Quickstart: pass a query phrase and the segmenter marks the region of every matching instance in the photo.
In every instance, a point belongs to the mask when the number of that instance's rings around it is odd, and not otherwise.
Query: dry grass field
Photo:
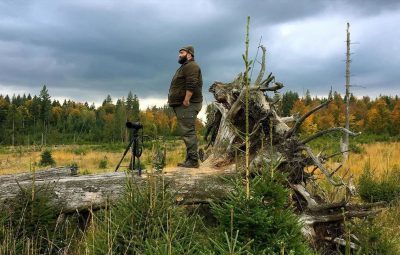
[[[71,145],[67,146],[55,146],[51,148],[52,154],[57,166],[64,166],[69,165],[73,162],[77,163],[82,173],[95,173],[113,171],[122,155],[123,151],[113,151],[97,149],[90,146],[78,146]],[[348,161],[342,168],[344,172],[348,168],[356,179],[361,175],[366,164],[370,164],[371,168],[379,176],[385,175],[388,170],[392,169],[396,166],[400,166],[400,142],[393,142],[391,143],[382,143],[366,144],[361,146],[362,152],[358,154],[351,153]],[[0,153],[0,174],[8,174],[26,172],[35,169],[44,169],[37,164],[40,160],[41,151],[33,148],[23,148],[17,147],[13,148],[9,147]],[[184,146],[182,142],[176,142],[174,143],[166,143],[167,167],[172,167],[184,159]],[[146,166],[150,166],[152,163],[153,150],[150,148],[144,150],[141,159]],[[99,168],[101,160],[107,160],[107,168]],[[121,167],[122,170],[128,163],[129,155],[127,155]],[[330,163],[335,166],[335,161]]]
[[[115,152],[115,151],[96,149],[90,146],[78,146],[70,145],[68,146],[55,146],[51,147],[52,156],[56,163],[56,166],[65,166],[70,165],[75,162],[79,167],[81,173],[88,174],[113,171],[121,158],[123,153],[123,150]],[[9,147],[0,153],[0,175],[7,174],[12,174],[33,171],[31,170],[45,169],[50,167],[44,167],[37,165],[40,161],[42,151],[31,148],[23,148],[17,147],[13,148]],[[184,146],[182,141],[170,144],[166,144],[167,158],[167,167],[172,167],[184,159]],[[141,158],[141,162],[146,166],[151,166],[152,163],[153,149],[149,148],[150,149],[144,149]],[[129,154],[127,154],[120,168],[121,170],[126,169],[130,158]],[[101,169],[100,162],[105,160],[107,162],[106,167]]]
[[[365,144],[361,146],[361,153],[350,153],[348,161],[342,166],[341,172],[343,172],[350,168],[350,173],[357,179],[363,172],[365,166],[369,164],[371,169],[372,169],[377,177],[380,177],[387,174],[390,170],[396,167],[400,167],[400,142],[385,143],[381,142],[382,143]],[[329,163],[332,165],[336,165],[338,164],[332,161]]]

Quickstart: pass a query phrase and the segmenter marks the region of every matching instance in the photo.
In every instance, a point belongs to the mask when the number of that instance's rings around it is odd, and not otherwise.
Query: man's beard
[[[187,56],[181,56],[183,57],[179,57],[178,62],[180,64],[182,64],[186,62],[187,60]]]

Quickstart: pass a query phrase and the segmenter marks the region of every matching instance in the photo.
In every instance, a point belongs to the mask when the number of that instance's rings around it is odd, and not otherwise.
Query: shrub
[[[52,154],[50,150],[44,150],[41,155],[41,159],[39,163],[42,166],[49,166],[47,165],[54,166],[56,163],[54,159],[53,160]]]
[[[95,231],[89,231],[83,248],[87,254],[102,254],[107,251],[112,254],[198,254],[195,235],[200,225],[198,216],[188,216],[182,207],[175,204],[174,198],[172,194],[164,190],[155,179],[147,187],[139,186],[135,182],[133,178],[129,178],[123,197],[111,208],[95,215],[92,227]]]
[[[251,182],[251,198],[246,200],[246,194],[240,179],[233,182],[233,190],[223,202],[212,204],[212,210],[223,231],[229,231],[231,224],[234,231],[239,231],[238,241],[245,244],[253,239],[252,247],[254,254],[275,254],[284,251],[296,254],[313,254],[307,245],[301,232],[301,226],[298,218],[288,206],[287,201],[288,195],[288,191],[281,183],[282,176],[273,178],[263,174],[263,176],[256,176]]]
[[[71,175],[77,175],[78,173],[79,167],[77,163],[76,162],[72,162],[70,163]]]
[[[87,154],[88,150],[89,149],[85,146],[77,146],[79,147],[75,147],[70,150],[73,154],[78,155],[83,155],[83,156]]]
[[[164,145],[162,139],[158,139],[153,145],[152,150],[152,167],[157,171],[161,171],[166,165],[166,150],[165,143]]]
[[[398,199],[400,194],[400,167],[395,167],[384,176],[380,178],[381,179],[376,178],[370,167],[368,163],[364,168],[363,174],[361,175],[358,183],[359,189],[359,194],[362,199],[367,202],[377,202],[379,201],[392,202]]]
[[[99,166],[99,168],[102,169],[106,169],[108,164],[108,159],[105,155],[104,157],[101,161],[100,159]]]
[[[395,243],[394,236],[388,236],[385,234],[385,230],[381,223],[372,218],[368,218],[364,220],[359,220],[353,227],[352,232],[357,236],[359,240],[359,245],[360,247],[356,254],[381,254],[392,255],[399,254]]]
[[[365,149],[359,145],[358,145],[354,143],[350,143],[349,148],[351,152],[351,153],[360,154],[365,153]]]
[[[231,232],[230,237],[227,232],[224,232],[224,235],[219,235],[214,238],[209,238],[210,242],[211,242],[209,246],[205,246],[202,254],[219,254],[223,255],[227,254],[238,255],[247,255],[251,254],[251,246],[253,239],[245,244],[242,244],[238,239],[239,235],[239,231],[237,229],[236,233]]]
[[[30,250],[34,254],[61,254],[69,250],[69,246],[72,238],[77,230],[76,228],[71,228],[69,220],[60,221],[58,217],[62,206],[52,204],[50,200],[51,196],[51,187],[47,186],[43,186],[36,189],[34,195],[32,195],[32,188],[22,189],[19,194],[5,205],[0,212],[0,254],[28,254]]]

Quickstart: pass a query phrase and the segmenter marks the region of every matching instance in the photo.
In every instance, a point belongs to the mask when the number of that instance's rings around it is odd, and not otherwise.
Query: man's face
[[[187,57],[188,53],[184,50],[180,50],[179,52],[179,56],[178,63],[182,64],[186,62],[187,61]]]

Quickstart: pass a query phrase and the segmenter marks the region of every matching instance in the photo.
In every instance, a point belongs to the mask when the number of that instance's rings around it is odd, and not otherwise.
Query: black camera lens
[[[143,128],[143,125],[139,122],[133,122],[133,123],[128,121],[127,123],[126,121],[126,127],[129,129],[134,129],[138,130]]]

